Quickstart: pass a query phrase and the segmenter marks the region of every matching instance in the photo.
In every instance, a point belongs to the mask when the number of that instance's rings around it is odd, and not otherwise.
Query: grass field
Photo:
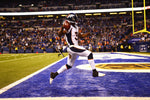
[[[2,88],[20,79],[37,71],[50,64],[63,58],[62,56],[58,57],[58,53],[40,53],[42,54],[38,53],[40,54],[1,54],[0,57],[0,88]],[[145,53],[133,52],[135,53],[131,52],[134,54],[139,54],[150,55],[150,53]],[[69,54],[65,53],[63,54],[66,56]]]
[[[48,65],[63,58],[64,57],[60,56],[58,58],[58,53],[40,53],[42,54],[38,53],[40,54],[1,54],[0,57],[0,88],[2,88],[22,78],[30,74],[31,74],[36,71],[39,70]],[[67,53],[64,53],[65,56],[67,56]]]

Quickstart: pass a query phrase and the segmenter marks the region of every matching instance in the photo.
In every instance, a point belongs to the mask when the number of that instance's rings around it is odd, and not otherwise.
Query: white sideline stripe
[[[75,10],[61,11],[47,11],[33,12],[2,12],[1,11],[0,16],[19,16],[23,15],[21,16],[28,15],[43,15],[58,14],[62,14],[75,13],[79,14],[80,12],[80,14],[84,13],[82,14],[87,13],[94,13],[109,12],[114,12],[129,11],[133,11],[131,10],[135,11],[139,11],[144,10],[144,7],[136,7],[132,8],[120,8],[106,9],[100,9],[86,10]],[[150,9],[150,6],[146,6],[145,9]]]
[[[122,52],[117,52],[115,53],[125,54],[136,55],[141,56],[145,56],[150,57],[150,55],[144,54],[133,53],[131,52],[132,53]]]
[[[0,99],[1,100],[150,100],[150,97],[38,97],[34,98],[6,98]]]
[[[60,59],[60,60],[53,63],[35,72],[17,81],[5,87],[0,89],[0,94],[4,93],[4,92],[13,87],[23,82],[24,81],[26,81],[28,79],[41,72],[55,64],[62,60],[66,58],[67,57]]]
[[[131,53],[123,52],[96,52],[92,54],[102,54],[100,53],[107,54],[115,53],[118,54],[126,54],[136,56],[145,56],[150,57],[150,54],[141,54],[130,52]],[[139,51],[139,53],[140,53],[140,52]]]
[[[30,57],[16,58],[11,60],[8,60],[0,61],[0,64],[2,62],[6,62],[19,60],[30,58],[38,57],[41,56],[45,56],[43,55],[39,55]]]

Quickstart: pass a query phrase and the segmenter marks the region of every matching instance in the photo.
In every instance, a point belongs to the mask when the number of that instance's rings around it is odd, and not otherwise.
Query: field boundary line
[[[0,94],[4,93],[5,92],[11,88],[23,82],[37,74],[38,74],[43,71],[55,64],[68,57],[64,57],[66,58],[63,58],[51,64],[50,64],[47,66],[29,75],[17,81],[12,83],[7,86],[0,89]]]
[[[1,100],[149,100],[150,98],[150,97],[35,97],[33,98],[8,98],[0,99]]]
[[[137,56],[135,55],[140,56],[145,56],[150,57],[150,55],[142,54],[135,53],[129,52],[131,53],[123,52],[116,52],[114,53],[126,54],[134,55]]]

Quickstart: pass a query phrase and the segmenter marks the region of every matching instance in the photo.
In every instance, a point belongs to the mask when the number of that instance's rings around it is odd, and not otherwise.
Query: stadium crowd
[[[39,17],[41,16],[23,16],[9,17],[11,16],[6,17],[0,16],[0,44],[1,52],[5,51],[9,51],[9,53],[14,52],[21,52],[18,50],[22,50],[24,52],[35,52],[38,50],[42,50],[42,52],[57,52],[57,44],[61,44],[64,49],[67,44],[64,38],[60,38],[57,36],[57,32],[62,24],[64,17],[58,15],[49,17],[45,16]],[[144,33],[132,34],[132,23],[131,12],[127,12],[127,14],[119,15],[110,15],[107,13],[103,13],[100,15],[95,16],[93,15],[87,16],[83,14],[79,14],[78,24],[80,28],[79,31],[83,33],[90,32],[91,36],[79,40],[80,45],[81,45],[92,51],[102,52],[109,51],[128,51],[126,50],[132,51],[134,50],[134,46],[131,40],[136,38],[136,42],[150,42],[150,34]],[[72,10],[95,9],[118,8],[127,7],[131,7],[131,0],[100,0],[102,1],[96,0],[89,0],[91,1],[83,0],[41,0],[43,1],[35,0],[34,1],[30,0],[24,1],[20,0],[12,1],[8,2],[7,0],[4,2],[0,3],[0,8],[1,6],[0,12],[9,12],[14,11],[14,12],[45,11],[49,11]],[[134,3],[135,8],[143,5],[142,0],[137,0]],[[150,31],[150,19],[146,19],[148,20],[147,25],[147,30]],[[136,29],[137,30],[141,29],[144,26],[137,24]],[[146,0],[146,6],[150,4],[150,0]],[[141,20],[144,18],[140,17],[139,18],[134,20]],[[150,18],[150,14],[148,14],[147,18]],[[134,21],[137,22],[139,21]]]
[[[35,52],[40,49],[44,52],[57,52],[57,43],[61,44],[62,47],[65,47],[67,44],[64,38],[60,38],[56,35],[63,21],[63,18],[50,18],[49,20],[45,19],[40,19],[32,20],[34,19],[26,20],[20,20],[15,19],[10,21],[8,20],[4,21],[0,21],[1,25],[0,26],[1,30],[0,31],[0,42],[1,52],[5,50],[9,51],[10,54],[14,50],[17,54],[20,49],[24,52]],[[102,52],[111,51],[131,51],[133,50],[132,43],[127,42],[131,39],[137,38],[141,39],[137,41],[139,42],[143,42],[142,41],[146,42],[150,42],[150,34],[143,33],[139,34],[132,34],[132,30],[130,25],[132,24],[131,18],[132,17],[127,15],[119,16],[106,16],[105,14],[101,16],[87,16],[79,15],[78,23],[80,28],[80,32],[84,33],[89,32],[91,33],[91,36],[79,40],[80,45],[81,45],[92,51]],[[147,27],[149,31],[150,29],[150,23],[148,23]],[[47,51],[50,50],[52,51]]]

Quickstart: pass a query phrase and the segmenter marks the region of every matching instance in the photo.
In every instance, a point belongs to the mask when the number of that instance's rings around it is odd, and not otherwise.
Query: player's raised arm
[[[70,24],[66,19],[63,23],[62,27],[61,27],[59,32],[58,33],[59,38],[60,37],[65,34],[67,33],[70,28]]]

